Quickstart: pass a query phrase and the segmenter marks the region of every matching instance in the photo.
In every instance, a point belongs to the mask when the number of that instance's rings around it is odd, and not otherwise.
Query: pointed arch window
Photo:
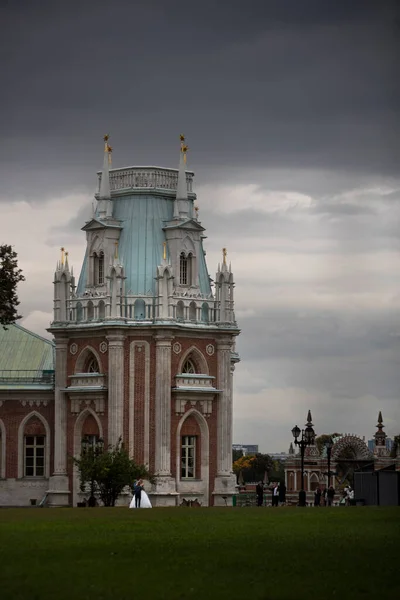
[[[180,256],[180,284],[183,285],[187,285],[188,283],[188,259],[183,252],[182,252]]]
[[[182,373],[185,374],[195,374],[196,372],[196,368],[194,362],[189,357],[184,363],[182,369]]]
[[[181,453],[181,479],[191,479],[195,478],[196,447],[196,436],[182,436]]]
[[[94,284],[97,285],[103,285],[104,283],[104,252],[100,250],[99,254],[95,253],[93,254],[94,264]]]
[[[88,360],[85,366],[84,372],[87,373],[98,373],[100,372],[98,362],[96,358],[97,357],[91,356]]]

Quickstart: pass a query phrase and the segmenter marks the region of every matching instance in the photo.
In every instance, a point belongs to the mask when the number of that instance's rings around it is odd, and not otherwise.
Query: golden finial
[[[227,249],[225,248],[222,249],[223,257],[223,264],[226,265]]]
[[[194,208],[195,211],[196,219],[198,218],[199,208],[196,204]]]
[[[166,260],[167,256],[167,245],[165,241],[163,243],[163,259]]]
[[[111,166],[112,162],[112,157],[111,155],[112,151],[112,147],[107,144],[108,160],[109,165]]]
[[[185,136],[182,134],[180,134],[180,141],[183,143],[185,140]]]
[[[116,260],[118,257],[118,250],[119,242],[117,241],[115,241],[115,252],[114,256]]]
[[[103,138],[103,139],[106,143],[108,141],[110,136],[108,135],[110,134],[105,134]]]
[[[61,249],[61,264],[64,265],[64,262],[65,250],[63,246]]]

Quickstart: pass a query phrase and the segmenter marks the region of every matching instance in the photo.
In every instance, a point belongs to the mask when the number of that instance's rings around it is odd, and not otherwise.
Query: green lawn
[[[135,511],[124,508],[68,509],[0,509],[0,600],[133,600],[140,596],[144,599],[270,599],[274,600],[329,599],[351,600],[384,597],[391,599],[399,597],[400,508],[351,508],[312,509],[288,508],[217,508],[201,509],[191,508],[159,509]]]

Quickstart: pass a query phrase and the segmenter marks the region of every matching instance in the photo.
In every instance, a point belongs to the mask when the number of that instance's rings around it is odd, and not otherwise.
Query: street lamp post
[[[304,489],[304,464],[305,448],[313,444],[315,437],[315,433],[311,421],[311,416],[309,411],[309,418],[305,429],[301,430],[297,425],[292,429],[292,433],[295,441],[295,445],[299,446],[300,450],[301,460],[301,489],[299,493],[299,500],[298,505],[304,507],[306,504],[306,492]],[[301,433],[301,440],[299,438]]]

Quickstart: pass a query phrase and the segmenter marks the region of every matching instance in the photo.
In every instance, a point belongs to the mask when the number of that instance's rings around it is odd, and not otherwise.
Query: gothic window
[[[195,472],[196,436],[182,436],[181,449],[181,478],[184,479],[195,478]]]
[[[105,304],[103,300],[101,300],[98,305],[98,313],[99,319],[104,319],[105,317]]]
[[[183,320],[184,318],[184,304],[182,301],[178,301],[176,309],[176,318],[179,320]]]
[[[79,301],[76,305],[76,320],[79,321],[77,322],[82,321],[83,315],[83,308],[81,303]]]
[[[88,434],[83,437],[81,443],[81,447],[82,451],[86,451],[90,448],[95,448],[98,443],[100,439],[99,435],[95,434]]]
[[[46,437],[42,435],[38,436],[24,436],[24,477],[43,477],[45,473],[45,443]]]
[[[209,321],[209,307],[207,303],[206,302],[202,304],[201,319],[203,322],[208,323]]]
[[[182,374],[194,374],[196,373],[196,369],[194,364],[192,360],[189,357],[184,363],[184,364],[182,368]]]
[[[100,250],[99,254],[95,253],[93,254],[94,272],[94,285],[104,285],[104,252]]]
[[[91,356],[88,360],[85,367],[84,372],[87,373],[98,373],[100,372],[98,363],[97,359],[93,356]]]
[[[134,319],[137,320],[141,320],[145,319],[146,312],[146,308],[145,301],[142,299],[136,299],[134,305]]]
[[[195,302],[191,302],[189,306],[189,319],[193,321],[197,320],[196,319],[197,307]]]
[[[87,320],[93,320],[94,316],[94,306],[92,301],[89,301],[87,305]]]
[[[180,284],[183,285],[188,285],[188,259],[183,252],[182,252],[180,256]]]

